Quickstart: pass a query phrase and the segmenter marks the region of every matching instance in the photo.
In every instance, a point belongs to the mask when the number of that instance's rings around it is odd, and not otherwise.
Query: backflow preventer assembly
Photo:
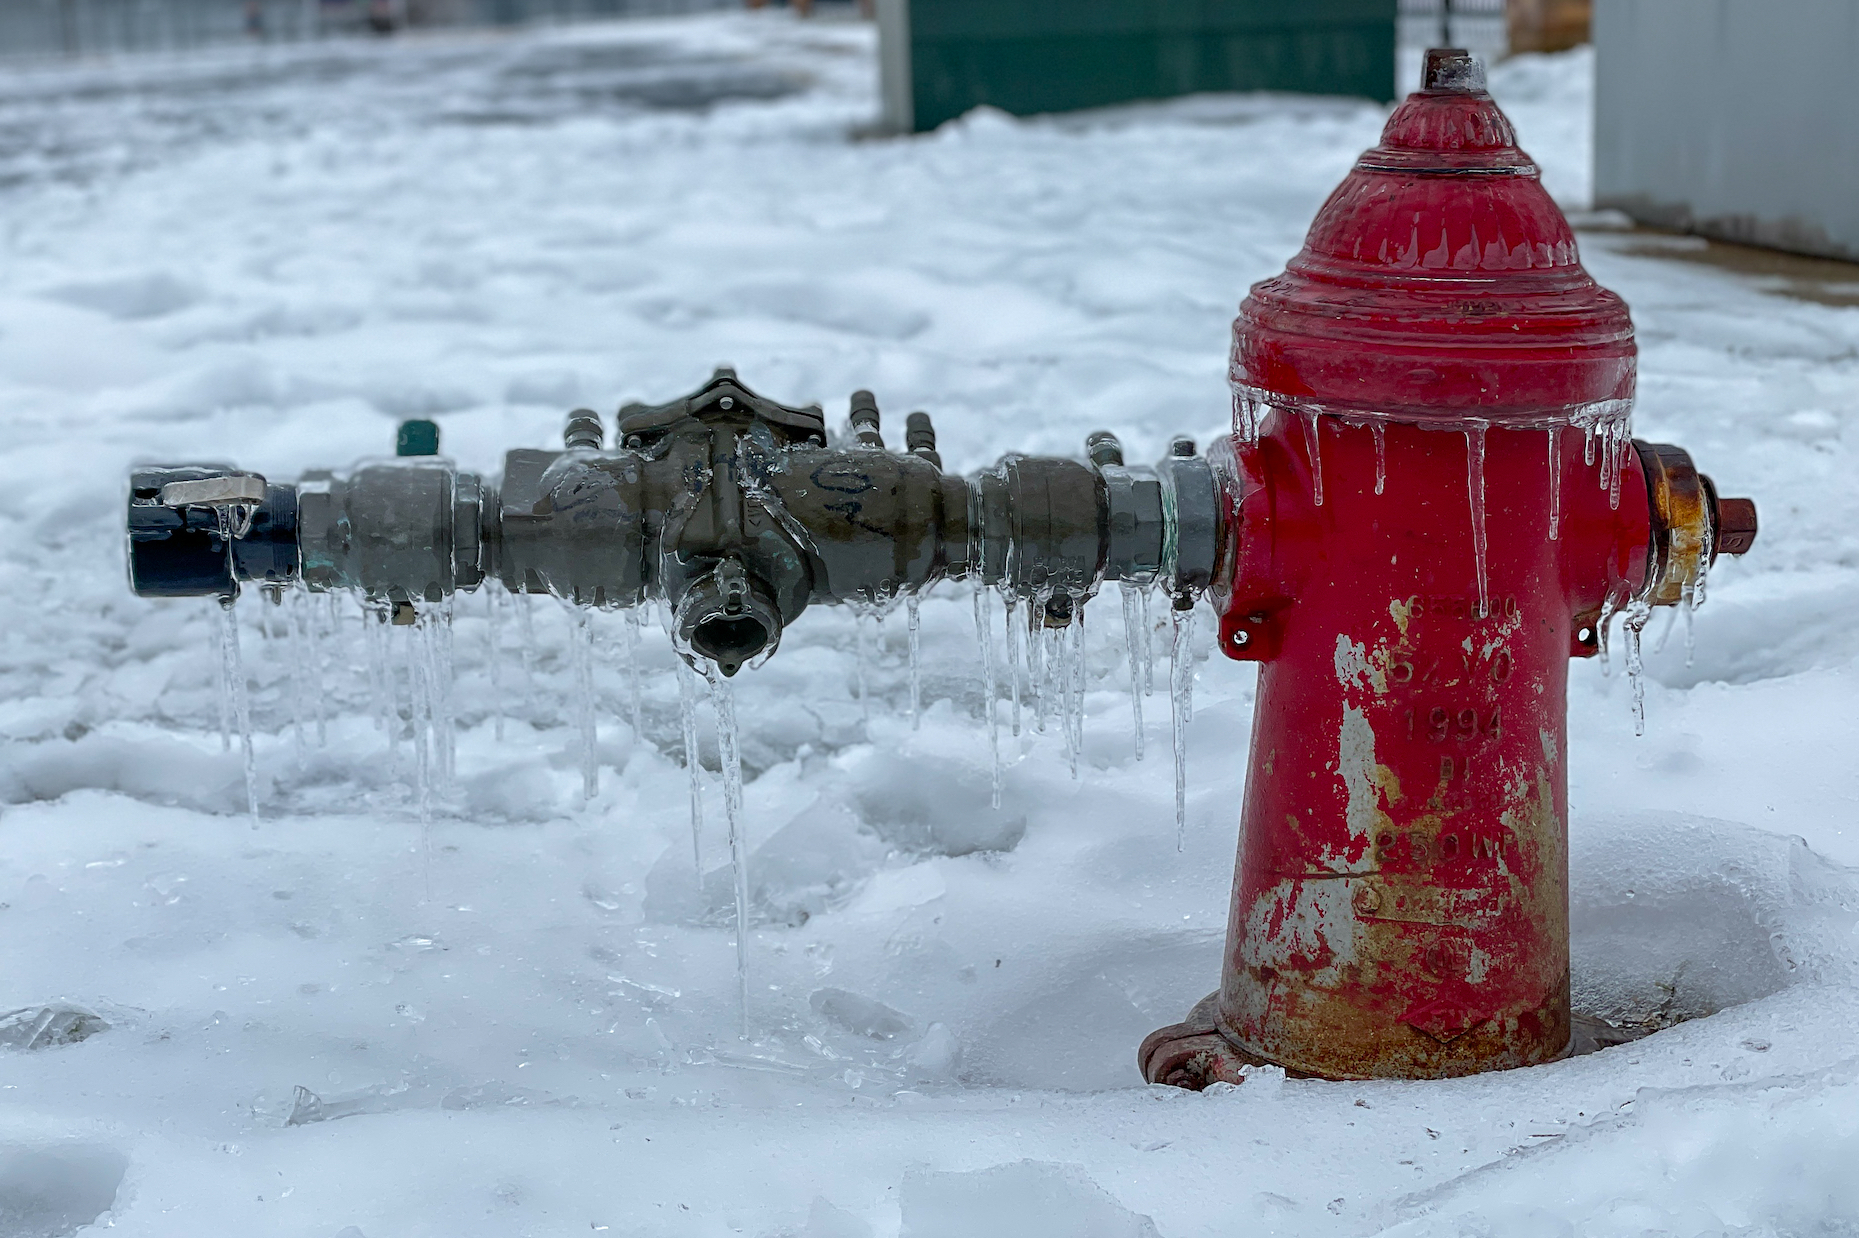
[[[771,654],[810,603],[881,604],[960,577],[1019,599],[1040,628],[1065,630],[1106,580],[1162,588],[1184,609],[1205,593],[1220,616],[1219,649],[1261,669],[1222,984],[1181,1023],[1149,1036],[1139,1055],[1147,1079],[1193,1087],[1241,1079],[1249,1063],[1329,1078],[1434,1078],[1552,1061],[1570,1050],[1566,762],[1566,659],[1603,653],[1612,618],[1622,616],[1632,668],[1651,607],[1698,604],[1714,557],[1745,552],[1757,532],[1753,503],[1720,497],[1682,449],[1630,439],[1636,353],[1627,307],[1584,272],[1570,230],[1465,52],[1433,50],[1422,83],[1324,206],[1287,271],[1252,288],[1233,327],[1234,435],[1202,456],[1184,439],[1154,468],[1127,466],[1113,437],[1093,435],[1087,461],[1014,455],[968,479],[943,472],[928,417],[912,414],[901,453],[886,449],[871,396],[853,396],[850,441],[830,442],[821,410],[762,399],[726,369],[684,400],[621,409],[612,447],[596,414],[571,415],[564,450],[512,450],[496,484],[433,456],[404,456],[284,485],[226,467],[143,468],[134,473],[128,515],[132,585],[142,596],[236,595],[241,581],[355,591],[399,623],[489,579],[591,608],[667,604],[680,653],[727,676]]]

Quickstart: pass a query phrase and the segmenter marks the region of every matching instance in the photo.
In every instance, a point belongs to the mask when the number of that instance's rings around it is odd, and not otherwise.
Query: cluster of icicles
[[[1525,423],[1507,420],[1502,428],[1544,432],[1546,439],[1546,480],[1550,502],[1545,537],[1553,542],[1561,536],[1562,434],[1571,429],[1582,432],[1586,467],[1598,465],[1597,484],[1608,493],[1610,508],[1618,508],[1624,468],[1634,456],[1630,421],[1631,400],[1607,400],[1550,413]],[[1314,504],[1323,505],[1322,423],[1327,418],[1349,427],[1367,427],[1373,435],[1376,463],[1374,494],[1386,492],[1386,426],[1392,421],[1414,422],[1384,413],[1286,401],[1285,397],[1233,380],[1232,425],[1236,446],[1255,445],[1273,413],[1296,418],[1301,424],[1310,463]],[[1427,423],[1440,431],[1461,433],[1466,446],[1468,511],[1471,529],[1478,618],[1490,614],[1487,556],[1485,449],[1491,421],[1474,418],[1452,418]],[[1644,733],[1642,634],[1653,612],[1647,596],[1610,593],[1604,600],[1595,630],[1603,674],[1610,674],[1609,631],[1616,614],[1622,619],[1636,736]],[[1703,555],[1691,579],[1684,582],[1680,607],[1684,617],[1687,667],[1692,665],[1694,653],[1693,611],[1705,601],[1709,556]],[[1662,650],[1677,619],[1672,615],[1653,652]]]
[[[385,742],[391,778],[410,784],[421,827],[422,866],[430,895],[431,827],[436,802],[452,787],[456,774],[454,614],[462,599],[415,606],[411,623],[394,623],[393,605],[362,598],[361,617],[371,719]],[[1000,807],[1006,761],[1002,730],[1023,747],[1033,735],[1058,730],[1074,778],[1084,743],[1086,676],[1084,629],[1088,598],[1073,598],[1067,626],[1047,625],[1045,599],[1028,600],[982,586],[974,589],[974,615],[988,719],[992,804]],[[292,744],[299,766],[311,747],[327,744],[328,714],[325,667],[345,665],[343,604],[337,594],[313,592],[301,584],[261,588],[270,604],[259,608],[259,631],[288,652]],[[734,900],[739,988],[747,1026],[749,890],[740,738],[732,681],[700,659],[714,715]],[[511,594],[493,579],[482,588],[494,735],[504,739],[505,682],[513,669],[533,688],[538,650],[532,594]],[[249,693],[234,599],[221,601],[217,632],[219,717],[223,747],[238,745],[243,759],[246,806],[255,827],[260,810]],[[576,734],[584,801],[599,791],[593,611],[563,603],[571,633],[567,649],[572,692],[567,717]],[[1185,845],[1186,731],[1192,712],[1194,609],[1172,608],[1169,676],[1177,849]],[[1154,661],[1150,587],[1124,583],[1121,594],[1135,756],[1144,756],[1143,700],[1153,694]],[[683,657],[675,658],[683,760],[688,776],[692,859],[702,875],[704,771],[699,759],[700,674]],[[642,735],[644,606],[625,610],[620,648],[632,734]],[[856,607],[855,689],[867,726],[871,717],[870,664],[889,606]],[[909,714],[914,730],[922,713],[919,596],[903,597],[908,622]],[[511,666],[507,632],[515,621],[517,665]],[[667,632],[672,628],[668,608],[659,606]]]

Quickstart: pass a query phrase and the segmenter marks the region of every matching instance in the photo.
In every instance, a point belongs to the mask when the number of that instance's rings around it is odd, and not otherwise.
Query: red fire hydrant
[[[1233,329],[1235,414],[1220,643],[1227,656],[1262,664],[1221,988],[1183,1022],[1150,1035],[1140,1053],[1146,1078],[1191,1087],[1240,1078],[1248,1062],[1326,1078],[1433,1078],[1553,1061],[1571,1045],[1566,821],[1566,659],[1595,655],[1614,613],[1624,614],[1631,661],[1650,606],[1694,603],[1716,552],[1743,553],[1756,534],[1753,503],[1719,497],[1681,449],[1629,439],[1636,354],[1627,306],[1585,273],[1571,232],[1468,55],[1431,51],[1422,90],[1408,97],[1320,212],[1286,272],[1251,289]]]

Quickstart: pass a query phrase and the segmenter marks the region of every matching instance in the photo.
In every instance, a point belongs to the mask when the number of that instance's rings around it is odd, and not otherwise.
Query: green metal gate
[[[1363,96],[1384,101],[1394,98],[1396,0],[887,0],[881,11],[887,118],[894,128],[928,130],[983,103],[1017,114],[1061,111],[1200,92],[1266,90]]]

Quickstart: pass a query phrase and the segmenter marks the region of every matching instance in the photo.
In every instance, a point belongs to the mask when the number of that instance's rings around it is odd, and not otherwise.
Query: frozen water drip
[[[298,581],[289,590],[286,596],[286,615],[290,625],[294,659],[301,668],[303,698],[314,721],[314,741],[317,747],[325,747],[327,742],[327,718],[322,671],[323,643],[320,627],[321,601]]]
[[[861,716],[868,732],[871,719],[869,692],[869,681],[870,637],[868,629],[869,611],[866,607],[854,606],[855,648],[855,677],[856,691],[861,710]]]
[[[1625,663],[1630,685],[1634,722],[1635,736],[1644,735],[1644,682],[1641,649],[1642,632],[1651,615],[1651,605],[1643,600],[1635,599],[1625,608],[1623,631],[1626,641]]]
[[[1562,426],[1556,425],[1547,430],[1548,448],[1547,456],[1548,464],[1549,507],[1548,540],[1559,540],[1561,487],[1561,442]]]
[[[1154,643],[1154,625],[1151,610],[1151,588],[1144,586],[1138,592],[1141,640],[1140,647],[1142,657],[1143,695],[1148,696],[1153,695]]]
[[[909,689],[909,706],[912,731],[919,730],[921,718],[920,599],[915,592],[906,597]]]
[[[1195,615],[1192,595],[1183,594],[1174,598],[1172,614],[1172,632],[1170,682],[1176,832],[1178,851],[1185,850],[1186,801],[1186,731],[1192,716],[1192,691],[1193,683],[1192,644]]]
[[[1069,669],[1067,698],[1070,729],[1069,742],[1073,778],[1077,777],[1078,761],[1083,752],[1087,675],[1085,633],[1085,622],[1088,598],[1080,597],[1074,600],[1072,622],[1060,632],[1069,647],[1068,661]]]
[[[640,663],[642,614],[639,606],[626,608],[625,617],[624,639],[625,669],[628,687],[630,721],[635,743],[642,737],[642,670]]]
[[[530,594],[525,591],[514,594],[512,598],[517,617],[521,664],[524,677],[524,708],[534,723],[536,689],[535,664],[537,642]]]
[[[294,763],[300,771],[305,766],[307,745],[304,722],[307,700],[305,660],[305,644],[296,621],[294,604],[287,610],[285,606],[286,585],[268,584],[263,591],[268,607],[265,611],[264,629],[269,640],[270,620],[274,611],[284,627]]]
[[[1000,746],[996,673],[991,622],[986,604],[987,590],[977,583],[972,595],[975,625],[983,674],[983,703],[988,729],[991,766],[991,807],[998,808],[1001,802],[1003,774]]]
[[[259,820],[257,776],[247,683],[244,670],[236,610],[236,596],[219,598],[219,661],[222,698],[239,740],[246,805],[253,827],[257,828]]]
[[[695,672],[681,656],[677,658],[676,672],[678,683],[683,756],[688,782],[690,827],[694,866],[700,879],[702,875],[702,846],[701,842],[703,822],[702,773],[697,740],[696,693]]]
[[[486,582],[485,589],[487,633],[487,670],[490,688],[494,738],[500,743],[505,739],[505,724],[502,635],[503,613],[507,603],[507,595],[500,582],[494,578]]]
[[[1477,617],[1482,620],[1490,614],[1487,566],[1485,456],[1487,425],[1481,422],[1469,426],[1464,432],[1467,448],[1468,489],[1477,602]]]
[[[1611,675],[1610,649],[1610,631],[1612,620],[1618,609],[1619,601],[1611,590],[1603,601],[1595,627],[1598,655],[1601,668],[1604,677]]]
[[[1132,715],[1132,728],[1134,755],[1139,762],[1144,756],[1144,725],[1142,704],[1144,671],[1142,649],[1147,636],[1142,630],[1139,614],[1140,599],[1146,592],[1144,586],[1126,580],[1121,587],[1122,615],[1125,633]]]
[[[453,637],[454,602],[450,597],[420,616],[422,636],[430,666],[430,704],[435,724],[438,779],[441,789],[450,790],[456,775],[456,730],[453,694],[456,676]]]
[[[716,718],[720,764],[723,783],[735,913],[737,970],[742,1037],[747,1040],[749,1032],[749,977],[747,955],[749,896],[746,843],[743,825],[743,788],[738,729],[732,684],[713,664],[709,664],[708,675]]]
[[[592,801],[598,794],[599,785],[596,711],[594,693],[591,612],[585,608],[566,603],[570,625],[570,651],[574,698],[574,712],[579,738],[579,763],[582,776],[583,802]]]
[[[1051,696],[1048,666],[1050,662],[1044,603],[1039,599],[1029,599],[1027,607],[1027,665],[1026,674],[1028,691],[1032,693],[1034,707],[1033,730],[1044,735]]]
[[[1003,585],[1005,616],[1004,634],[1007,648],[1008,670],[1011,692],[1011,734],[1017,740],[1022,734],[1022,626],[1018,621],[1018,598]]]
[[[1321,414],[1312,410],[1303,410],[1300,415],[1304,428],[1310,463],[1313,504],[1320,507],[1324,501],[1320,438],[1321,426]]]

